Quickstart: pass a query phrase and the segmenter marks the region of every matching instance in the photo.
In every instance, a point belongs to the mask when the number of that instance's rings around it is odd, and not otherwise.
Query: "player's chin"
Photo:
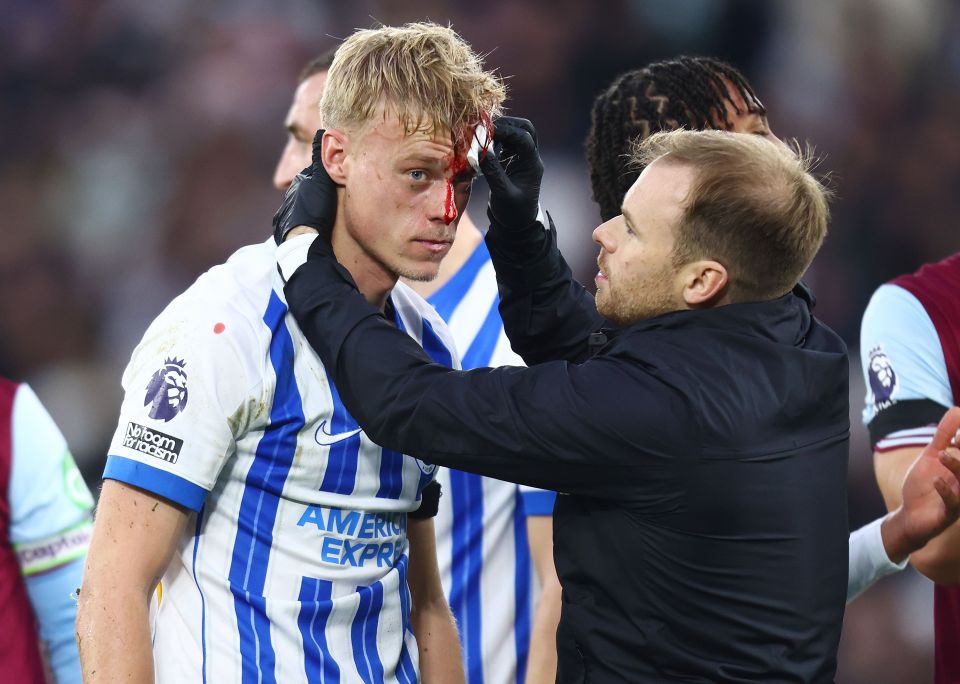
[[[438,275],[440,267],[440,259],[436,259],[436,261],[410,260],[397,269],[398,275],[409,280],[417,282],[428,282],[434,280]]]

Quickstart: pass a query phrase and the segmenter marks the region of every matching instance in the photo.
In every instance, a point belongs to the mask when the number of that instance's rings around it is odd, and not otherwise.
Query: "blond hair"
[[[430,134],[445,130],[453,134],[456,144],[480,122],[500,115],[505,97],[505,87],[499,76],[484,69],[482,60],[462,38],[450,28],[427,22],[355,31],[337,50],[329,71],[324,93],[320,102],[321,117],[328,128],[347,128],[365,124],[384,105],[397,115],[406,133],[422,130]]]
[[[676,131],[656,133],[634,145],[633,162],[645,166],[660,158],[672,163],[689,164],[696,173],[675,235],[674,264],[680,265],[704,258],[715,259],[727,268],[730,281],[729,291],[733,301],[755,301],[775,298],[791,290],[799,281],[823,243],[829,222],[828,191],[811,173],[815,161],[810,150],[795,145],[793,150],[758,136],[717,131]]]

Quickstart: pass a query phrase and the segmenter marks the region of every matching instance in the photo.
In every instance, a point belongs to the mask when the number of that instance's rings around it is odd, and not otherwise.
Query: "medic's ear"
[[[691,308],[705,308],[715,306],[725,302],[729,277],[727,270],[721,263],[713,260],[702,260],[689,263],[682,269],[681,276],[683,283],[683,297],[686,304]]]

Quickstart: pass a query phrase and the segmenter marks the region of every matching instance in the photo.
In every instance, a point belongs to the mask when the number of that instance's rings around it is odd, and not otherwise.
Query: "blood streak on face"
[[[458,212],[455,201],[454,192],[454,184],[459,175],[469,168],[469,163],[466,158],[465,154],[457,154],[454,156],[449,165],[448,172],[448,176],[446,180],[446,195],[444,209],[444,220],[446,224],[449,224],[457,218]]]
[[[455,150],[449,161],[446,176],[446,189],[444,211],[444,220],[449,226],[458,216],[456,183],[469,181],[472,176],[476,160],[472,161],[468,158],[472,146],[475,142],[482,145],[479,155],[481,162],[485,157],[493,139],[494,126],[488,112],[480,112],[479,123],[469,127],[459,142],[455,144]],[[486,135],[482,137],[478,132],[482,126]],[[470,171],[469,175],[464,173]]]
[[[449,225],[457,216],[457,211],[454,200],[454,193],[452,179],[446,179],[446,193],[444,209],[444,222]]]

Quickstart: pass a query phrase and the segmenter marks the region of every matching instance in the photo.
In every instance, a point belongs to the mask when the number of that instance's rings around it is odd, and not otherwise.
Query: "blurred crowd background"
[[[241,245],[265,239],[280,196],[270,181],[284,138],[283,119],[303,63],[358,28],[425,19],[451,24],[509,80],[509,113],[530,117],[537,125],[547,170],[543,202],[558,221],[562,247],[584,282],[592,282],[596,252],[589,235],[599,218],[589,192],[583,150],[592,99],[622,71],[683,53],[716,56],[734,63],[749,77],[767,108],[774,133],[813,142],[836,191],[831,235],[807,277],[819,297],[818,315],[842,334],[851,347],[851,396],[850,525],[854,528],[883,512],[873,479],[869,445],[859,417],[864,392],[857,356],[859,319],[873,289],[885,280],[960,249],[956,220],[960,212],[960,6],[955,0],[615,0],[355,1],[180,0],[4,0],[0,30],[0,207],[4,241],[0,256],[0,374],[29,381],[62,427],[88,480],[95,486],[116,424],[122,369],[147,325],[173,296]],[[913,571],[882,582],[848,609],[837,682],[878,684],[930,681],[932,644],[932,587]],[[478,182],[471,214],[482,224],[485,189]]]

